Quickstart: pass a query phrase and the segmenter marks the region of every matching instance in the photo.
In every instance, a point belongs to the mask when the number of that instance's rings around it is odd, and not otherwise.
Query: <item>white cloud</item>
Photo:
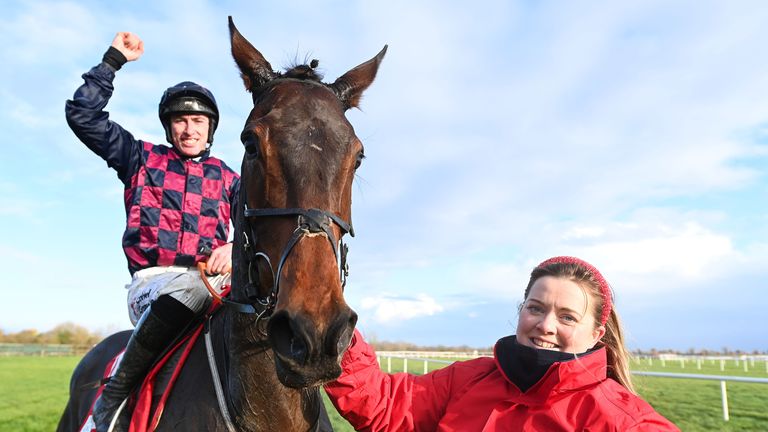
[[[73,2],[33,2],[23,4],[22,9],[5,14],[0,26],[0,34],[6,42],[1,49],[4,59],[13,58],[16,65],[37,66],[44,65],[52,60],[61,61],[75,57],[77,53],[90,50],[97,42],[90,38],[99,27],[100,20],[93,14],[91,9]]]
[[[597,238],[603,236],[606,231],[604,227],[598,226],[576,226],[571,228],[563,234],[563,240],[574,239]]]
[[[9,263],[15,263],[13,271],[17,273],[19,264],[29,265],[38,264],[42,261],[39,256],[28,251],[11,246],[0,244],[0,262]],[[18,274],[23,274],[23,272],[19,272]]]
[[[379,323],[386,324],[398,323],[407,320],[424,316],[430,316],[442,311],[443,307],[433,298],[425,294],[419,294],[415,297],[404,297],[393,295],[383,294],[375,297],[367,297],[362,299],[361,304],[362,310],[369,311],[365,313],[372,313],[374,320]]]
[[[617,288],[617,294],[690,290],[707,278],[760,273],[768,261],[767,218],[754,202],[764,200],[766,155],[765,138],[768,57],[759,55],[766,39],[767,8],[711,2],[633,2],[590,8],[580,4],[520,4],[501,1],[448,5],[437,2],[417,3],[363,3],[318,11],[292,1],[264,11],[246,3],[225,11],[209,1],[83,6],[73,2],[18,3],[0,19],[6,86],[1,90],[9,133],[1,146],[25,146],[7,154],[5,185],[0,185],[6,204],[0,213],[9,228],[22,217],[38,214],[52,228],[67,214],[74,223],[120,228],[120,186],[112,172],[76,140],[63,121],[62,104],[80,82],[79,75],[97,62],[117,30],[137,31],[147,43],[144,58],[121,69],[109,110],[112,117],[140,138],[164,142],[155,107],[164,88],[185,78],[208,84],[218,97],[222,118],[215,149],[236,169],[242,150],[237,139],[250,103],[229,53],[225,15],[232,13],[241,31],[278,68],[309,51],[332,79],[391,44],[376,81],[366,93],[362,110],[348,113],[368,153],[355,188],[354,221],[358,236],[352,243],[352,283],[366,302],[363,310],[382,323],[456,310],[455,297],[518,299],[533,264],[553,254],[576,254],[594,262]],[[75,243],[109,249],[117,258],[110,266],[125,272],[117,235],[108,245],[85,229]],[[758,195],[731,201],[728,194]],[[57,212],[46,212],[45,203],[55,203]]]
[[[448,283],[437,279],[434,285],[419,280],[419,288],[444,302],[440,293],[479,299],[500,299],[517,301],[521,299],[532,268],[546,258],[559,255],[577,256],[594,264],[621,294],[686,291],[715,278],[726,278],[740,276],[761,267],[760,262],[768,261],[768,243],[763,239],[737,248],[728,233],[712,228],[719,219],[719,215],[697,214],[698,219],[694,219],[691,214],[680,214],[668,211],[648,210],[637,214],[625,221],[598,224],[566,223],[552,223],[520,236],[519,242],[524,245],[521,250],[506,248],[478,248],[472,253],[468,252],[462,257],[455,257],[445,270],[455,272],[456,278]],[[436,259],[435,266],[447,259]],[[428,271],[437,272],[432,266]]]
[[[39,224],[45,223],[46,219],[46,211],[57,205],[55,201],[44,201],[33,198],[14,197],[0,207],[0,216],[16,218]]]
[[[586,257],[601,265],[605,274],[620,274],[627,279],[639,275],[656,275],[671,279],[666,283],[661,283],[656,286],[674,289],[674,280],[703,280],[725,270],[721,266],[724,260],[732,259],[737,252],[728,236],[713,232],[694,222],[689,222],[679,226],[662,226],[648,227],[644,230],[630,228],[626,234],[627,239],[622,241],[596,242],[592,245],[574,248],[575,254]],[[643,234],[636,231],[651,231]]]

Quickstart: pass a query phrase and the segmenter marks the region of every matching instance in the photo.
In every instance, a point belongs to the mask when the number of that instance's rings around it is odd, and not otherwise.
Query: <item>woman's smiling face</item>
[[[594,315],[594,300],[575,282],[569,279],[544,276],[535,281],[520,311],[516,337],[518,343],[534,348],[554,350],[572,353],[582,353],[592,348],[605,333],[605,327],[597,325]]]

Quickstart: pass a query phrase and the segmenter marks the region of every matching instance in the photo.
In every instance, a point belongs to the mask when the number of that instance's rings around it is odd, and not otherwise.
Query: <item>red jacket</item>
[[[373,350],[356,330],[352,343],[342,360],[343,373],[338,380],[326,385],[325,389],[337,409],[358,431],[546,431],[680,431],[677,427],[653,410],[651,406],[615,381],[606,377],[606,356],[604,348],[576,360],[553,364],[538,383],[523,394],[504,374],[496,359],[482,358],[456,363],[426,375],[416,376],[403,373],[388,374],[381,371]]]

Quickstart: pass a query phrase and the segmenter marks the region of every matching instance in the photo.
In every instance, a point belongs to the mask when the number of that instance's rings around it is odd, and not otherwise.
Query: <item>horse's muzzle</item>
[[[325,326],[317,325],[306,314],[293,314],[285,310],[277,311],[270,319],[268,325],[268,335],[271,346],[276,355],[275,360],[279,379],[286,386],[298,388],[320,385],[336,378],[341,374],[340,362],[343,354],[350,342],[357,319],[357,314],[345,304],[334,319]]]

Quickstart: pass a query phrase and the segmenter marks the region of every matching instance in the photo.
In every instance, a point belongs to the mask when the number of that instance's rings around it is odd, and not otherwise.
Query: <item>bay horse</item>
[[[231,293],[217,313],[208,320],[206,326],[217,363],[210,367],[204,341],[196,340],[169,396],[156,430],[245,431],[296,431],[323,430],[322,424],[329,425],[320,394],[321,385],[341,375],[340,360],[352,336],[358,315],[344,302],[343,289],[347,271],[344,234],[354,235],[351,223],[351,186],[357,168],[363,157],[363,148],[344,112],[357,106],[363,92],[372,84],[386,51],[386,46],[373,58],[348,71],[329,85],[315,72],[316,61],[278,73],[238,30],[229,16],[231,51],[247,90],[252,94],[253,106],[240,137],[245,147],[241,170],[240,203],[235,213],[232,282]],[[131,333],[127,331],[107,337],[84,357],[74,371],[70,386],[70,399],[58,426],[59,431],[79,430],[97,392],[93,384],[99,381],[107,364],[125,345]],[[214,388],[213,370],[219,373],[220,388]]]

